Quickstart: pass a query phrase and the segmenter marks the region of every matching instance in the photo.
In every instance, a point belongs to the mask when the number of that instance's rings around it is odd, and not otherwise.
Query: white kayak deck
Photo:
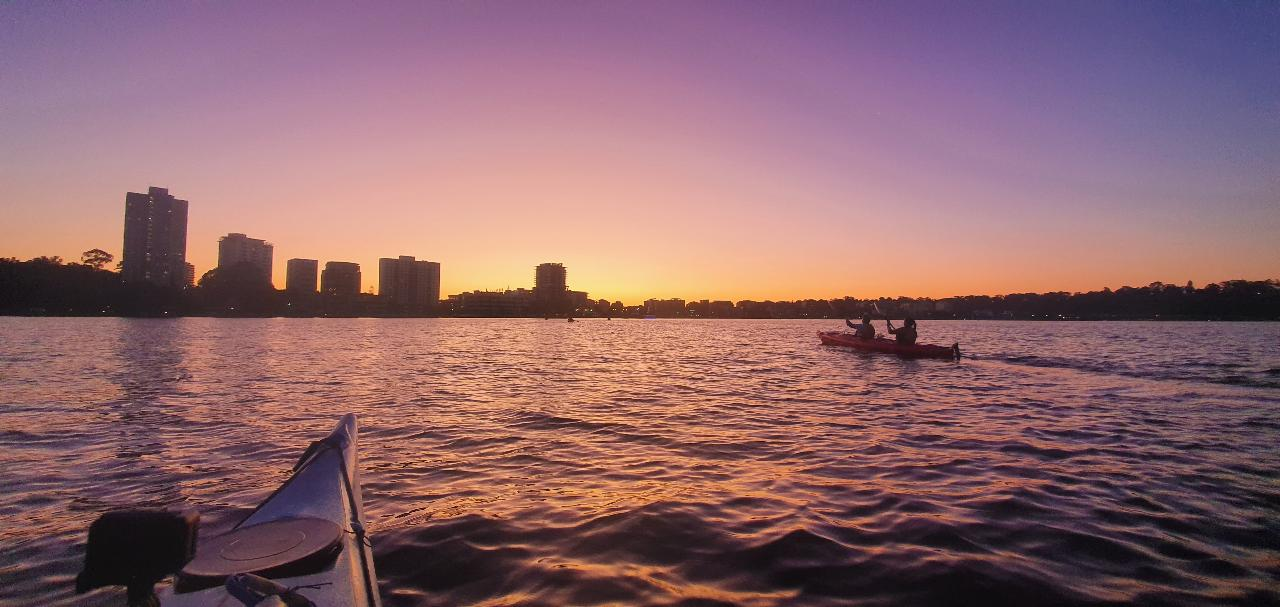
[[[331,567],[315,574],[275,579],[277,583],[294,588],[318,606],[337,606],[376,607],[380,606],[371,550],[361,534],[355,532],[364,525],[356,457],[356,426],[354,416],[349,414],[343,418],[331,439],[338,438],[338,443],[345,443],[342,448],[322,448],[276,492],[235,528],[242,528],[277,520],[310,517],[331,521],[343,530],[341,537],[342,549]],[[176,607],[201,607],[212,606],[241,607],[242,603],[222,586],[187,593],[174,593],[171,587],[160,593],[161,605]],[[344,471],[351,476],[349,485]]]

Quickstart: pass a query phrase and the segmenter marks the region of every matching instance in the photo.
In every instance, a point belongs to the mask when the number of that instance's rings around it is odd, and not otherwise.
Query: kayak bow
[[[143,596],[138,581],[155,581],[176,570],[175,583],[158,596],[162,605],[176,607],[232,606],[260,604],[380,606],[371,550],[365,532],[357,464],[357,426],[354,414],[346,414],[331,435],[310,445],[299,460],[290,478],[227,533],[201,541],[192,558],[198,515],[166,512],[119,512],[106,514],[91,526],[85,570],[77,580],[78,592],[102,585],[130,584],[130,603],[142,604],[149,599],[154,605],[155,595]],[[177,555],[174,546],[187,546],[188,554]]]

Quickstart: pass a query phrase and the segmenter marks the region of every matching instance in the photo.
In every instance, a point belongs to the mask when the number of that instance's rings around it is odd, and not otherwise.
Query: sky
[[[648,297],[730,300],[983,294],[1089,290],[1163,282],[1280,278],[1280,4],[1272,2],[721,2],[549,2],[349,3],[201,2],[0,3],[0,258],[57,255],[73,260],[92,247],[121,254],[125,193],[157,185],[190,202],[188,257],[200,275],[216,265],[217,238],[238,231],[275,244],[274,283],[284,287],[285,260],[295,257],[360,262],[366,288],[376,286],[377,258],[409,255],[442,263],[442,293],[531,286],[538,262],[564,262],[571,288],[633,305]]]

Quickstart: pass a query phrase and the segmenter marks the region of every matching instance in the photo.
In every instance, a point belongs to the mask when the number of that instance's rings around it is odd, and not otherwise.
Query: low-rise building
[[[684,299],[675,298],[665,300],[653,299],[645,300],[644,305],[646,314],[661,317],[677,317],[685,315],[685,303]]]
[[[255,268],[259,277],[270,284],[272,278],[273,252],[273,245],[262,239],[251,238],[241,233],[231,233],[219,239],[218,268],[223,269],[245,263],[249,264]]]
[[[323,294],[330,296],[337,296],[354,297],[360,293],[361,275],[359,264],[351,262],[331,261],[326,263],[321,276],[321,290]]]
[[[483,291],[478,290],[448,296],[448,304],[453,314],[463,316],[490,317],[506,317],[521,316],[529,313],[533,302],[533,295],[531,291],[526,289],[515,289],[517,290]]]
[[[315,293],[317,290],[318,260],[294,258],[287,261],[286,272],[286,291],[299,294]]]

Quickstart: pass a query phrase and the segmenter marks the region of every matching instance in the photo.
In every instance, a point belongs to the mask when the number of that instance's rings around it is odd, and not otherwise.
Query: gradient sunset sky
[[[190,202],[188,257],[201,274],[215,265],[217,237],[238,231],[275,243],[275,285],[283,288],[285,260],[296,257],[359,262],[366,286],[376,285],[376,258],[406,254],[443,263],[442,293],[531,285],[537,262],[564,262],[573,288],[633,304],[647,297],[778,299],[1092,290],[1129,284],[1280,278],[1280,2],[893,2],[496,2],[442,3],[10,2],[0,7],[0,256],[60,255],[71,260],[95,246],[120,255],[125,193],[159,185]]]

